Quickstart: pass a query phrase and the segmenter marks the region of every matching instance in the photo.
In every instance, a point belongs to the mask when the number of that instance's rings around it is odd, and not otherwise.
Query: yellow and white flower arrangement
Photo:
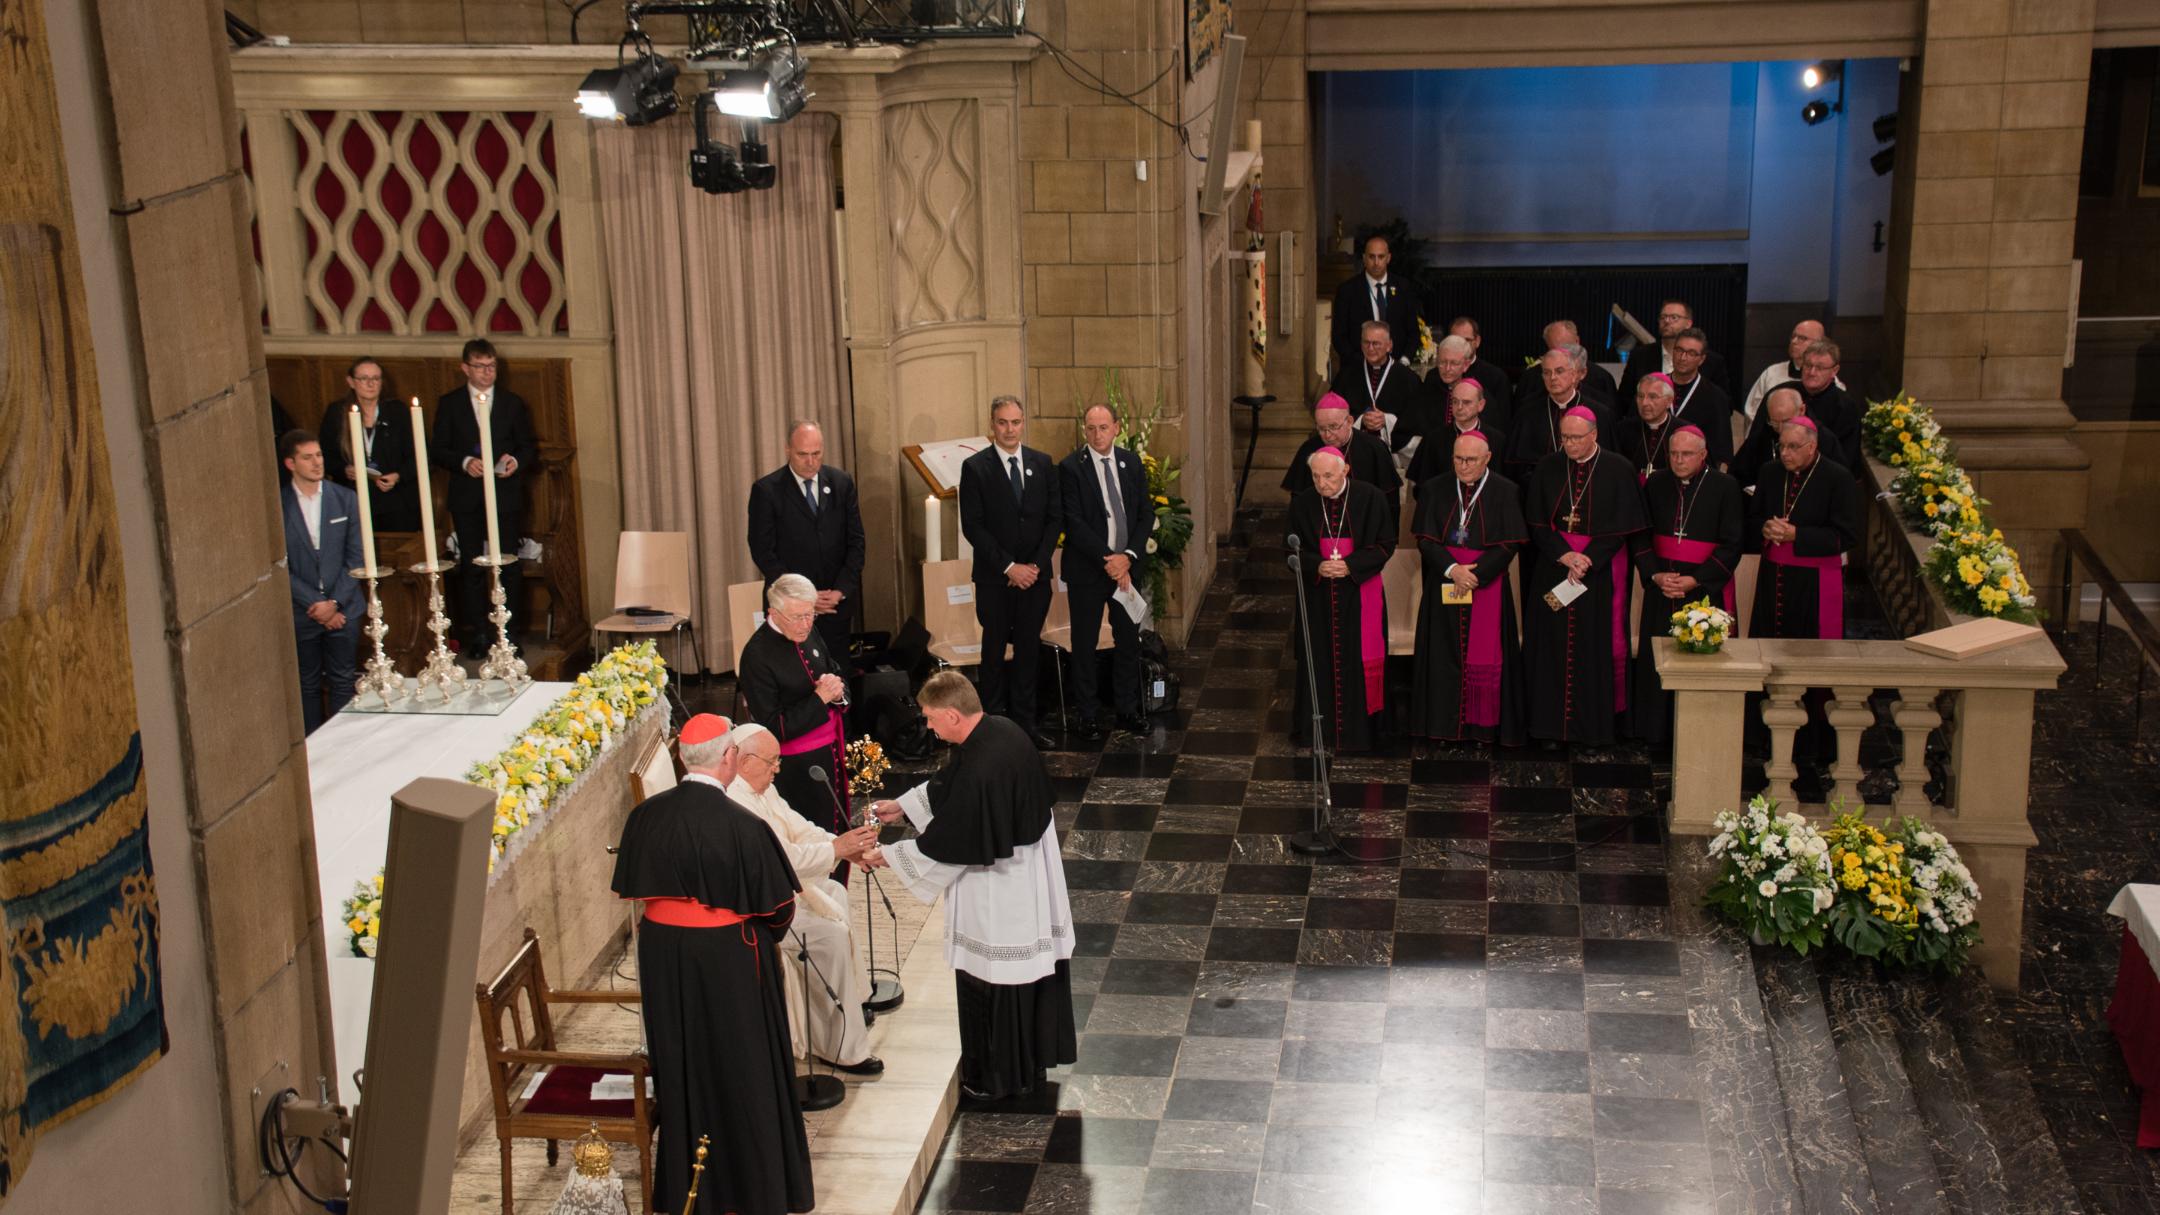
[[[1978,942],[1977,912],[1980,893],[1970,872],[1946,837],[1915,817],[1893,820],[1878,828],[1866,822],[1865,810],[1839,815],[1822,836],[1830,845],[1830,861],[1839,886],[1829,922],[1833,938],[1850,952],[1897,967],[1914,967],[1954,973],[1962,968],[1972,946]]]
[[[880,743],[874,738],[863,736],[854,739],[847,744],[845,756],[849,794],[858,798],[872,796],[882,790],[884,777],[891,765]]]
[[[2034,622],[2038,619],[2037,603],[2015,550],[2004,543],[2001,531],[1992,525],[1970,476],[1956,463],[1951,446],[1927,407],[1902,393],[1888,401],[1872,403],[1863,418],[1863,445],[1869,454],[1897,469],[1888,491],[1900,505],[1908,521],[1935,542],[1922,558],[1923,573],[1937,584],[1952,608],[1965,614]]]
[[[1798,812],[1778,813],[1775,802],[1758,794],[1742,812],[1722,811],[1714,821],[1719,833],[1708,842],[1709,857],[1721,863],[1721,872],[1703,898],[1708,906],[1749,933],[1756,943],[1786,945],[1804,954],[1823,945],[1836,892],[1830,843]]]
[[[381,929],[384,877],[380,871],[372,879],[356,882],[352,893],[342,903],[342,919],[347,929],[350,949],[354,957],[375,958]]]
[[[1671,614],[1669,632],[1679,650],[1690,653],[1705,654],[1717,652],[1730,635],[1735,623],[1733,617],[1706,596]]]

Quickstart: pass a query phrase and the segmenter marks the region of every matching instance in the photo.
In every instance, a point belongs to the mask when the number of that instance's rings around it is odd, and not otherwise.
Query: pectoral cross
[[[1581,518],[1578,511],[1572,504],[1570,511],[1563,517],[1567,530],[1571,532],[1576,531]]]
[[[1685,539],[1685,524],[1683,520],[1676,529],[1675,536],[1676,539]]]

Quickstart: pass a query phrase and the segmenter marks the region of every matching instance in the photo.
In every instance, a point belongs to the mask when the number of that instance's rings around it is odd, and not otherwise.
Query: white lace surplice
[[[915,840],[886,845],[883,850],[893,872],[922,903],[933,903],[941,892],[948,894],[947,957],[950,965],[987,983],[1022,986],[1051,975],[1057,962],[1073,956],[1074,932],[1054,820],[1038,841],[1016,847],[1013,854],[989,866],[948,865],[924,856]],[[925,784],[897,800],[919,833],[927,828],[933,816]]]

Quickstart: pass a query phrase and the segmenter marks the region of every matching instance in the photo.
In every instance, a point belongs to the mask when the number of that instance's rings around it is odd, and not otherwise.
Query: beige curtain
[[[759,578],[746,541],[746,506],[751,483],[783,462],[788,420],[805,415],[824,427],[827,463],[849,467],[853,443],[852,406],[838,301],[832,148],[838,121],[830,115],[805,114],[765,132],[779,179],[774,189],[713,197],[693,188],[686,173],[693,128],[687,115],[642,128],[607,126],[598,133],[598,173],[615,335],[623,514],[626,530],[685,531],[690,537],[695,625],[709,670],[732,671],[742,643],[729,624],[727,587]],[[715,138],[735,139],[733,122],[715,123]]]

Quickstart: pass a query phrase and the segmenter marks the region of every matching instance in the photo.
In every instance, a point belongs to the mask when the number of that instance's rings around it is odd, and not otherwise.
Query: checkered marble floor
[[[1176,657],[1183,703],[1145,739],[1119,734],[1096,750],[1061,749],[1050,756],[1079,941],[1072,974],[1081,1033],[1078,1059],[1035,1095],[959,1115],[921,1205],[924,1211],[1157,1212],[1705,1212],[1711,1168],[1679,947],[1672,938],[1656,772],[1640,748],[1562,754],[1415,743],[1337,763],[1331,786],[1344,854],[1305,858],[1287,840],[1310,820],[1310,764],[1287,743],[1293,588],[1279,558],[1279,533],[1262,528],[1210,585],[1188,649]]]

